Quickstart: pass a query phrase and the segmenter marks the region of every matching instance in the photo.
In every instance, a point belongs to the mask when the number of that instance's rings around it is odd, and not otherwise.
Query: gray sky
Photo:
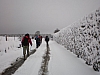
[[[56,28],[61,29],[71,24],[80,19],[84,16],[99,8],[100,6],[100,0],[0,0],[0,34],[5,34],[5,33],[9,34],[13,34],[28,33],[33,33],[33,35],[36,31],[40,31],[42,33],[53,33]]]

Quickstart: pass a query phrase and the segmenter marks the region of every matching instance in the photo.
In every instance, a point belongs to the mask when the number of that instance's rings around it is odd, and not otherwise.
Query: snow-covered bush
[[[61,29],[57,34],[56,32],[53,36],[53,39],[58,43],[62,45],[68,49],[66,50],[69,50],[74,53],[79,57],[84,59],[85,60],[87,64],[93,64],[95,61],[100,60],[100,8],[95,11],[86,16],[85,15],[82,19],[77,22],[73,23],[73,24],[68,26],[68,27]]]

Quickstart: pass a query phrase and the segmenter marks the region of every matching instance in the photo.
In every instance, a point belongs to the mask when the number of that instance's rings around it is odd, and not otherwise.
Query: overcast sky
[[[13,34],[28,33],[33,33],[33,35],[36,31],[40,31],[42,33],[53,33],[56,28],[61,29],[71,24],[80,19],[84,16],[99,8],[100,6],[100,0],[0,0],[0,34],[5,34],[5,33],[9,34]]]

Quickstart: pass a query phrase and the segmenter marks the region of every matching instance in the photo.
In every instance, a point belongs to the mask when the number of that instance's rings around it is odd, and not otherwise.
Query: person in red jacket
[[[40,43],[41,45],[42,41],[42,37],[43,36],[39,35]]]
[[[26,52],[27,49],[27,58],[29,56],[29,42],[32,47],[32,42],[28,33],[26,34],[25,35],[22,39],[21,43],[22,43],[23,50],[24,60],[27,59],[25,58]]]

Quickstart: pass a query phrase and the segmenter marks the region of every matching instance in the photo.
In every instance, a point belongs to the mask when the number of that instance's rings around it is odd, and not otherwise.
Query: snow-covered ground
[[[54,41],[50,41],[49,43],[50,51],[50,59],[48,67],[48,75],[68,75],[66,74],[71,75],[98,75],[100,74],[99,72],[95,72],[92,68],[92,67],[87,66],[82,60],[77,58],[73,53],[71,53],[65,48],[58,44]],[[39,71],[41,66],[42,59],[42,55],[43,56],[46,50],[46,45],[44,41],[43,41],[42,45],[37,49],[36,53],[30,56],[25,62],[22,66],[23,67],[21,67],[12,75],[39,75]]]
[[[49,63],[49,75],[100,75],[100,73],[95,72],[92,68],[93,67],[89,67],[89,66],[85,64],[85,62],[81,59],[79,58],[78,60],[77,56],[72,53],[62,46],[58,44],[54,41],[51,41],[50,43],[50,47],[51,53],[50,51],[51,55],[51,59]]]
[[[11,63],[15,62],[16,59],[20,57],[22,57],[22,48],[18,48],[21,43],[22,42],[18,40],[20,40],[19,37],[14,37],[16,38],[12,37],[10,37],[6,38],[8,39],[6,42],[5,36],[0,36],[0,73],[5,69],[10,66],[11,66]],[[35,47],[34,42],[34,40],[32,40],[33,44],[32,48],[30,47],[32,49],[36,48]],[[6,50],[6,51],[5,52],[5,50]]]
[[[92,68],[91,66],[86,65],[84,61],[82,59],[78,58],[77,57],[77,56],[72,53],[62,46],[58,44],[54,41],[49,40],[51,41],[49,42],[50,54],[50,60],[48,66],[48,75],[100,75],[100,72],[95,72]],[[16,48],[19,46],[20,42],[18,38],[16,37],[15,41],[13,38],[9,37],[9,40],[7,41],[6,42],[4,37],[0,37],[0,51],[1,49],[0,56],[0,72],[1,72],[6,68],[9,66],[11,66],[9,65],[17,59],[15,58],[21,57],[22,55],[22,48]],[[46,49],[46,44],[43,38],[43,41],[41,45],[38,49],[36,49],[36,52],[32,55],[30,55],[24,63],[13,75],[39,75],[39,72],[42,64],[43,58],[42,58],[45,53],[45,52],[47,48]],[[33,40],[32,39],[33,44],[34,45],[30,48],[33,49],[35,48],[35,41]],[[5,49],[7,49],[7,53],[5,53]],[[9,46],[9,50],[8,48]],[[11,47],[12,46],[14,47]]]

